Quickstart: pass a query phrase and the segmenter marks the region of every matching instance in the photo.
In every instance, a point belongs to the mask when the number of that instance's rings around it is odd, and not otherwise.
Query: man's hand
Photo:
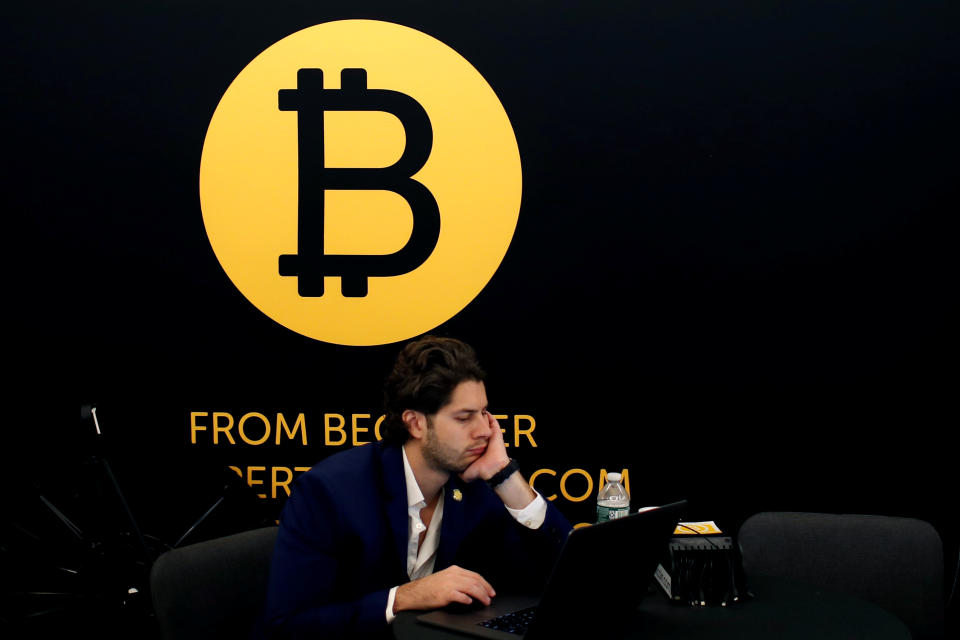
[[[399,586],[396,591],[393,608],[395,613],[405,610],[427,610],[443,607],[454,602],[470,604],[476,599],[488,605],[496,594],[491,585],[479,574],[454,565],[441,571]]]
[[[478,478],[486,480],[492,477],[509,463],[509,457],[505,449],[502,431],[497,421],[491,413],[483,411],[491,431],[486,449],[481,457],[476,460],[465,470],[460,475],[461,479],[468,482]]]

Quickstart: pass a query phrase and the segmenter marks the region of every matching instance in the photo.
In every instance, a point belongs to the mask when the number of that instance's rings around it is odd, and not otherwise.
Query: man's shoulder
[[[399,448],[382,442],[378,442],[354,447],[334,454],[317,463],[301,476],[297,484],[313,485],[334,482],[338,485],[354,483],[369,483],[375,476],[373,472],[389,463],[392,458],[400,456]]]

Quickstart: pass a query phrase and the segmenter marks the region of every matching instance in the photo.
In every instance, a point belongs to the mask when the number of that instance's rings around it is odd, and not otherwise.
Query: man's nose
[[[474,438],[489,438],[492,434],[491,426],[484,413],[479,413],[474,420],[475,426],[472,434]]]

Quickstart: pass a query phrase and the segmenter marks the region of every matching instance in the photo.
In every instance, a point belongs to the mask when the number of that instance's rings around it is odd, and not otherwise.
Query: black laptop
[[[417,617],[421,622],[478,637],[508,639],[527,639],[569,637],[587,633],[591,636],[615,636],[634,614],[665,551],[669,540],[687,502],[681,501],[604,523],[573,530],[566,540],[541,598],[497,596],[489,607],[463,612],[437,610]]]

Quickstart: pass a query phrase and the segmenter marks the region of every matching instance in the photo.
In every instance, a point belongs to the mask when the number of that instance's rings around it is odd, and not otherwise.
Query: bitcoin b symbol
[[[412,178],[428,161],[433,143],[433,132],[427,112],[415,99],[397,91],[367,88],[366,70],[361,68],[342,69],[340,89],[324,89],[322,69],[300,68],[297,74],[297,88],[278,90],[278,110],[298,112],[298,228],[297,253],[279,255],[279,275],[298,277],[298,294],[302,297],[322,297],[324,293],[324,276],[341,277],[341,294],[346,297],[366,297],[368,290],[368,278],[394,276],[409,273],[424,263],[436,247],[440,229],[440,215],[438,205],[430,190]],[[380,255],[326,254],[324,240],[324,206],[326,190],[385,190],[394,192],[406,200],[413,214],[413,228],[408,242],[395,253]],[[406,142],[401,157],[390,167],[325,167],[324,140],[324,114],[328,111],[376,111],[389,113],[397,117],[403,126]]]
[[[458,314],[482,291],[499,267],[511,243],[521,206],[522,182],[519,148],[507,113],[487,80],[451,46],[429,35],[402,25],[372,20],[339,20],[311,26],[278,40],[250,61],[227,87],[211,119],[201,156],[199,186],[204,227],[212,248],[230,283],[258,309],[282,326],[316,340],[340,345],[371,346],[406,340],[434,328]]]

